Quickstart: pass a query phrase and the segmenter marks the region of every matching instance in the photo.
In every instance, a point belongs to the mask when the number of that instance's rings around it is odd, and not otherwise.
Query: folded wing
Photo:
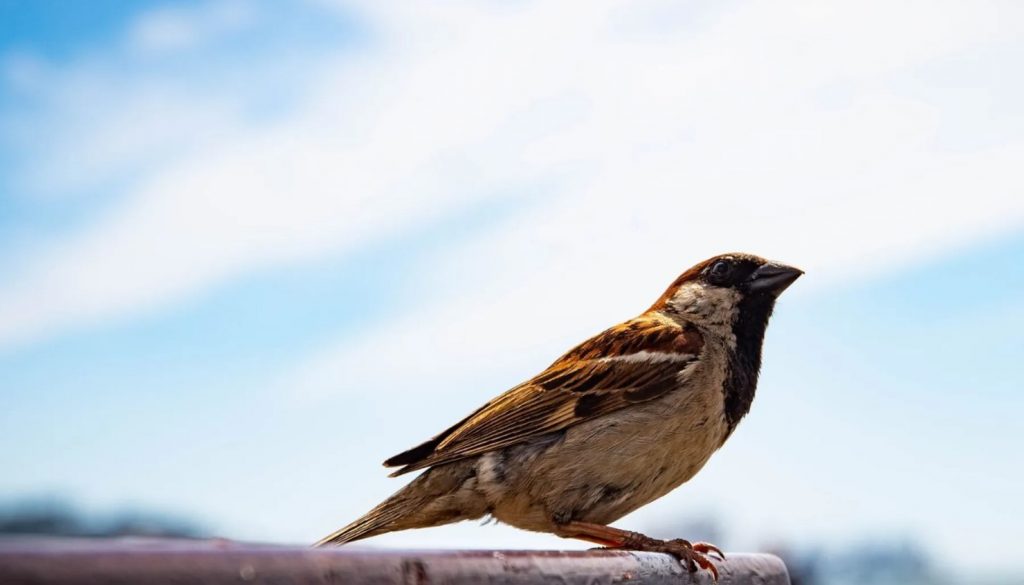
[[[454,461],[528,441],[613,412],[629,405],[656,399],[680,386],[680,374],[697,359],[703,347],[703,341],[699,333],[659,317],[645,315],[610,329],[584,342],[560,358],[541,374],[497,397],[469,416],[429,441],[385,461],[385,466],[402,466],[392,476]]]

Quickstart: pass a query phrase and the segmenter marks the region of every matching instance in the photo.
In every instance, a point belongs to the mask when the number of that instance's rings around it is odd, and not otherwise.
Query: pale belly
[[[492,515],[499,521],[527,530],[552,532],[557,524],[572,520],[608,524],[669,492],[694,476],[721,445],[727,433],[719,384],[697,383],[688,387],[710,389],[704,392],[687,390],[570,428],[564,435],[553,435],[549,441],[519,446],[484,455],[476,466],[479,485],[488,496]]]

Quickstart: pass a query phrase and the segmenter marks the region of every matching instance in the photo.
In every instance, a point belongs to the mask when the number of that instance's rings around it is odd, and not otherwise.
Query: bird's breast
[[[662,496],[694,476],[723,442],[727,432],[722,389],[725,379],[725,348],[706,347],[701,362],[689,371],[680,372],[679,387],[659,399],[635,405],[574,426],[546,444],[518,446],[481,460],[487,476],[495,476],[495,463],[501,463],[500,497],[495,500],[494,514],[500,521],[531,530],[551,530],[552,517],[608,523]]]

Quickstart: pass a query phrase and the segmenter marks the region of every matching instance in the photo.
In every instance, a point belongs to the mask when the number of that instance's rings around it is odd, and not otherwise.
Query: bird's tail
[[[338,545],[392,531],[403,529],[395,525],[403,518],[408,517],[415,511],[417,503],[414,499],[402,497],[404,489],[392,496],[358,519],[318,541],[314,546]]]
[[[459,462],[427,471],[360,518],[318,541],[314,546],[337,545],[394,531],[440,525],[467,519],[479,518],[486,513],[487,504],[466,480],[473,478],[473,468],[470,462]]]

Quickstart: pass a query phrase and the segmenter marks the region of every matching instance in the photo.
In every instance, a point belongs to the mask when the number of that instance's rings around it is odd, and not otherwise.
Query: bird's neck
[[[729,364],[724,389],[724,409],[729,435],[750,409],[756,390],[761,362],[762,346],[766,328],[774,306],[775,298],[768,296],[751,296],[740,301],[733,329],[736,345],[729,351]]]

